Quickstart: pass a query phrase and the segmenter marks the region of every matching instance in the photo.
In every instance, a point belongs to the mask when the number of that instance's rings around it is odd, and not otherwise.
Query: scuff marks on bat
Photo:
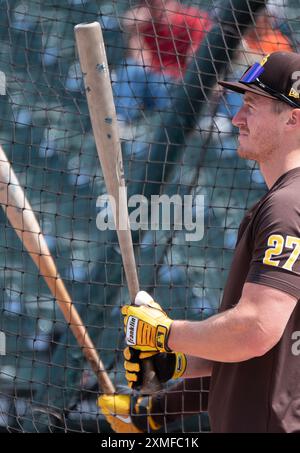
[[[96,65],[96,68],[98,72],[103,73],[107,71],[107,68],[105,63],[103,62],[104,63],[100,63]]]
[[[123,183],[125,183],[125,179],[124,172],[122,156],[121,152],[119,152],[117,157],[116,166],[116,172],[119,184],[122,182]]]

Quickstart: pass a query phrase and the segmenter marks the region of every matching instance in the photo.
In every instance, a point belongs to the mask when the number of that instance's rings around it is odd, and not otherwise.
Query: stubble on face
[[[256,95],[249,95],[245,94],[245,103],[253,104],[255,108],[254,112],[250,115],[247,118],[246,124],[239,127],[239,144],[237,149],[237,153],[241,158],[255,161],[259,163],[264,163],[271,160],[278,148],[280,137],[276,121],[276,114],[275,114],[273,101]]]

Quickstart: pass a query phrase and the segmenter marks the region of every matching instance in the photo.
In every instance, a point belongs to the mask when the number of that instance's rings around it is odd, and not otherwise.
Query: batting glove
[[[162,383],[166,382],[171,379],[179,379],[185,371],[187,362],[186,357],[183,353],[162,353],[144,352],[128,347],[123,352],[125,358],[124,367],[126,371],[125,375],[128,382],[128,386],[133,389],[138,389],[143,383],[143,359],[150,359],[153,364],[153,366],[157,379]]]
[[[152,397],[140,397],[128,395],[103,395],[98,398],[98,405],[110,426],[111,426],[112,430],[118,433],[135,433],[152,432],[158,430],[161,426],[155,422],[151,415],[152,405]]]
[[[132,346],[136,349],[149,352],[171,352],[167,344],[168,337],[172,321],[162,309],[158,303],[154,302],[150,295],[144,291],[140,291],[137,295],[135,301],[135,305],[127,305],[122,308],[122,314],[125,315],[124,322],[124,327],[127,345]]]

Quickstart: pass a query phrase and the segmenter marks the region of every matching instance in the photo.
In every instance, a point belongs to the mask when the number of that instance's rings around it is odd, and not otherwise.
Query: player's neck
[[[259,164],[261,172],[269,189],[274,185],[278,178],[287,172],[295,168],[300,167],[300,148],[288,154],[283,158],[278,158],[271,161],[267,161]]]

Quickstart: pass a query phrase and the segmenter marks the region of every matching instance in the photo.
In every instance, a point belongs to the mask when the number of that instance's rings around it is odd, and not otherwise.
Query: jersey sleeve
[[[252,239],[253,247],[252,254],[252,258],[249,271],[246,281],[266,285],[283,291],[299,299],[300,297],[300,206],[297,199],[295,203],[284,194],[280,194],[280,196],[273,196],[261,207],[253,224]]]

